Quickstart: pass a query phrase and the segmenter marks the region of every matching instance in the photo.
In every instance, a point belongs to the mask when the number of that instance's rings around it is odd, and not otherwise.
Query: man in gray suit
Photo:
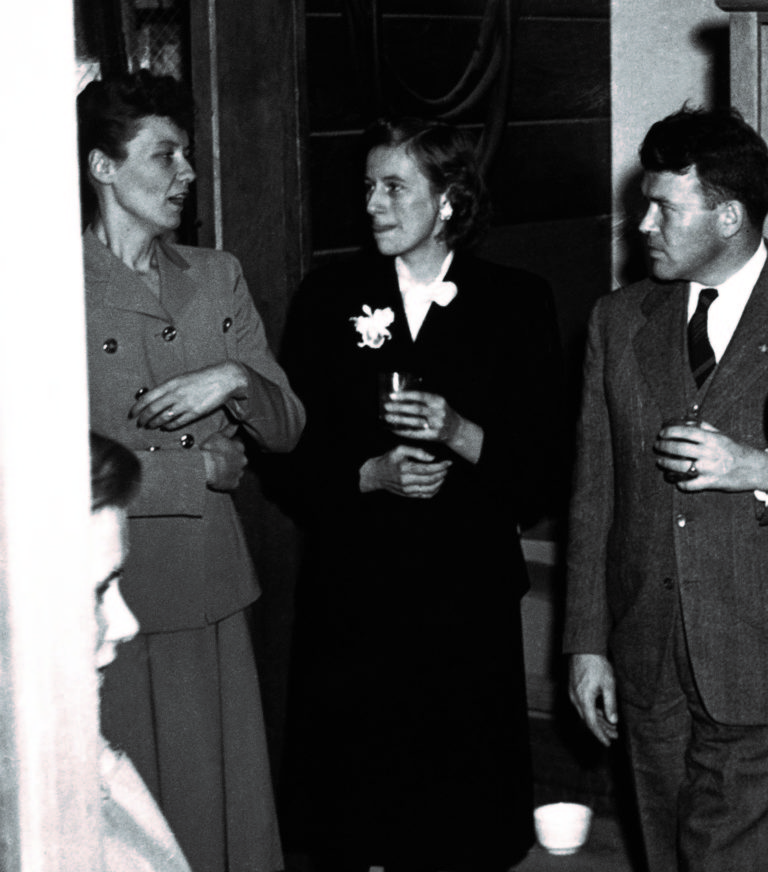
[[[570,654],[570,696],[591,731],[606,746],[622,732],[628,743],[650,872],[741,872],[768,869],[768,494],[768,318],[768,274],[762,228],[768,208],[768,147],[735,111],[682,110],[653,125],[642,144],[643,192],[648,206],[640,228],[646,239],[652,277],[599,299],[590,321],[568,556],[569,583],[564,650]]]

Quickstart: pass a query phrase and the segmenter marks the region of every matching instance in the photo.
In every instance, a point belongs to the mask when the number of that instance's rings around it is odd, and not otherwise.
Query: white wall
[[[637,151],[645,133],[652,123],[679,108],[686,100],[695,105],[711,106],[715,95],[715,76],[728,77],[727,55],[717,65],[713,52],[712,31],[727,32],[729,16],[718,8],[714,0],[611,0],[612,110],[613,129],[612,138],[614,214],[613,270],[615,286],[626,281],[625,267],[627,252],[624,236],[627,218],[624,214],[623,193],[630,177],[640,171]],[[718,44],[728,46],[726,36]]]
[[[70,0],[6,3],[0,34],[0,104],[3,110],[0,137],[0,165],[3,169],[0,280],[0,766],[0,871],[5,872],[95,872],[102,868],[99,843],[100,803],[98,752],[97,686],[94,665],[95,626],[92,582],[87,572],[89,498],[88,429],[84,312],[76,147],[72,5]]]

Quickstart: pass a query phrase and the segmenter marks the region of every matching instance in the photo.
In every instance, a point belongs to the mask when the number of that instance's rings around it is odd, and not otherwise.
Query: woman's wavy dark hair
[[[363,140],[366,156],[373,148],[403,146],[414,159],[436,192],[445,193],[453,209],[452,217],[443,224],[443,238],[450,249],[475,243],[487,227],[490,212],[486,190],[479,168],[473,141],[463,130],[445,123],[410,117],[398,119],[379,119],[366,130]]]
[[[135,454],[123,445],[91,430],[89,435],[91,467],[91,511],[95,512],[105,507],[125,508],[135,495],[140,485],[141,473],[140,463]]]
[[[93,81],[86,86],[77,98],[79,157],[84,214],[90,217],[95,206],[95,195],[89,180],[88,157],[95,148],[114,159],[119,160],[127,156],[126,145],[135,136],[142,119],[152,116],[168,118],[182,130],[191,134],[194,121],[194,103],[189,89],[172,76],[156,76],[145,69],[134,73],[128,73]]]

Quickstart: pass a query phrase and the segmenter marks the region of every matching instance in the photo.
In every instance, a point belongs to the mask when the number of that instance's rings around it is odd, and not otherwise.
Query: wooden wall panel
[[[488,184],[494,209],[494,224],[507,224],[601,215],[610,211],[610,130],[607,118],[593,121],[510,125],[488,178]]]
[[[513,75],[509,106],[511,119],[534,119],[607,117],[609,113],[609,26],[607,20],[555,18],[521,20],[513,49]],[[444,17],[388,18],[385,23],[383,44],[395,72],[409,86],[425,97],[435,98],[446,92],[459,78],[474,49],[479,29],[479,20]],[[313,72],[307,81],[312,132],[359,129],[369,122],[374,110],[360,93],[360,76],[352,59],[347,25],[341,16],[308,17],[307,25],[308,68]],[[390,89],[391,102],[399,113],[422,114],[422,108],[395,84]],[[482,123],[486,113],[485,104],[461,116],[462,123]]]
[[[379,8],[383,14],[476,15],[481,14],[488,4],[488,0],[379,0]],[[520,0],[520,11],[525,16],[588,17],[609,18],[611,0]],[[343,0],[306,0],[306,9],[308,13],[341,13],[344,8]]]
[[[378,0],[379,8],[382,14],[402,13],[413,15],[452,15],[460,14],[480,15],[487,5],[487,0]],[[306,0],[306,8],[308,13],[342,13],[345,6],[344,0]]]
[[[386,19],[383,29],[383,50],[389,54],[393,70],[411,87],[428,97],[439,97],[458,80],[475,47],[480,19],[460,20],[446,17],[436,18]],[[308,82],[311,130],[316,131],[361,128],[370,121],[376,110],[360,91],[361,77],[352,59],[346,22],[341,16],[309,18],[307,24],[308,67],[313,72]],[[420,113],[402,88],[394,88],[391,97],[398,113]],[[428,62],[424,63],[426,45]]]
[[[309,183],[312,194],[310,219],[313,230],[313,249],[315,253],[322,250],[357,247],[368,238],[364,201],[363,175],[364,165],[359,143],[359,132],[348,134],[313,137],[310,144]]]
[[[546,16],[575,18],[579,17],[608,19],[610,15],[610,6],[611,0],[521,0],[521,11],[525,15],[545,17]]]
[[[609,24],[608,20],[559,18],[521,20],[512,59],[513,71],[509,110],[513,120],[604,118],[610,117],[610,85]]]
[[[301,122],[299,115],[299,75],[302,70],[303,8],[298,0],[261,0],[245,15],[242,0],[217,0],[218,84],[220,116],[223,223],[223,248],[239,257],[258,309],[264,318],[270,340],[277,345],[282,329],[288,301],[305,263],[306,229],[303,225],[302,194]],[[232,51],[232,46],[248,46],[248,50]]]

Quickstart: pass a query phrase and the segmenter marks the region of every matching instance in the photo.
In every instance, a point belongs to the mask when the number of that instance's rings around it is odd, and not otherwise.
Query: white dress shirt
[[[444,282],[444,278],[453,260],[453,250],[446,257],[436,278],[427,283],[419,282],[413,278],[407,266],[400,257],[395,257],[395,264],[399,286],[411,335],[415,340],[428,312],[430,305],[434,302],[442,306],[448,305],[456,295],[457,291],[456,285],[451,282]]]
[[[694,282],[690,283],[688,306],[689,323],[696,309],[700,291],[705,287],[715,287],[718,291],[718,296],[711,304],[708,311],[707,327],[708,337],[718,363],[731,339],[768,256],[765,242],[762,240],[757,250],[746,264],[720,285],[705,285]]]

